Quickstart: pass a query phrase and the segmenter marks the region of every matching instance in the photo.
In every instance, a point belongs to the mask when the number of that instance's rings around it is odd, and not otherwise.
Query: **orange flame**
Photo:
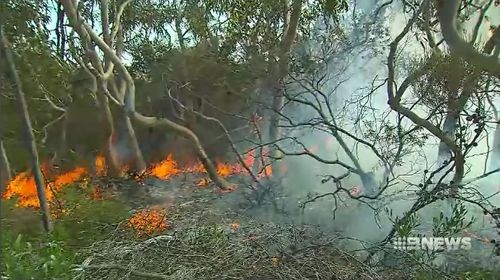
[[[145,208],[131,216],[128,221],[127,226],[131,228],[135,231],[137,237],[141,237],[158,233],[165,231],[168,227],[166,216],[166,209],[159,207],[152,207],[150,208]]]
[[[15,196],[19,198],[15,206],[22,207],[28,207],[39,208],[40,204],[38,199],[35,180],[31,172],[27,171],[19,173],[13,180],[11,180],[8,184],[5,192],[1,198],[10,199]],[[53,182],[51,182],[45,185],[45,192],[48,203],[54,199],[54,192],[60,191],[64,186],[72,183],[82,178],[88,172],[82,167],[78,167],[70,171],[62,174],[56,177]]]
[[[230,224],[231,229],[234,233],[235,232],[240,228],[240,224],[235,222],[235,223]]]
[[[150,169],[150,174],[158,178],[163,179],[167,179],[174,175],[178,174],[181,171],[177,168],[177,164],[176,162],[173,158],[172,154],[169,154],[165,160],[153,166],[151,170]]]
[[[102,176],[106,175],[106,164],[104,156],[100,155],[98,155],[95,160],[95,162],[96,172],[98,176]]]
[[[37,194],[35,181],[33,176],[30,171],[25,171],[20,173],[8,183],[6,190],[2,196],[5,199],[10,199],[14,197],[19,197],[16,206],[21,207],[32,207],[37,208],[40,206]],[[189,166],[181,168],[170,153],[166,159],[154,165],[148,170],[146,174],[165,180],[176,175],[188,173],[195,173],[206,174],[205,168],[199,161]],[[54,198],[54,192],[58,192],[65,186],[75,182],[84,178],[88,175],[88,171],[83,167],[78,167],[72,170],[56,176],[52,181],[46,184],[46,197],[50,203]],[[238,174],[246,174],[247,170],[240,163],[230,164],[217,161],[216,166],[217,173],[222,177],[226,177]],[[96,157],[94,164],[95,164],[97,175],[101,176],[106,175],[106,162],[104,156],[100,155]],[[255,175],[260,178],[272,175],[272,169],[270,165],[263,167],[261,162],[258,162],[260,173]],[[252,169],[255,161],[255,150],[252,150],[244,156],[244,161],[248,168]],[[42,164],[42,170],[44,175],[52,177],[49,173],[50,169],[50,164]],[[195,184],[202,187],[209,185],[209,179],[202,179]],[[229,192],[235,189],[232,188],[223,192]],[[101,197],[96,193],[90,196]]]
[[[172,154],[169,154],[166,159],[152,166],[147,173],[160,179],[168,179],[173,176],[185,173],[206,173],[204,166],[199,162],[192,165],[181,168],[179,167]],[[232,175],[245,173],[247,172],[243,166],[239,163],[231,164],[220,162],[216,162],[216,172],[222,177],[227,177]],[[245,156],[244,161],[248,168],[252,168],[255,159],[253,150]],[[258,175],[259,178],[272,175],[272,169],[270,165],[267,165]],[[208,184],[208,181],[204,179],[197,182],[196,186],[204,186]]]

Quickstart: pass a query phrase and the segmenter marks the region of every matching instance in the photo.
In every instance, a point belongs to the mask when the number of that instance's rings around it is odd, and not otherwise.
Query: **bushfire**
[[[37,208],[40,206],[37,195],[34,177],[30,171],[25,171],[18,174],[7,184],[6,191],[2,194],[2,198],[6,199],[17,198],[17,202],[16,206]],[[53,200],[55,194],[63,189],[64,187],[88,177],[89,173],[88,169],[82,166],[77,167],[67,172],[52,177],[51,171],[48,164],[42,164],[42,172],[46,178],[46,195],[49,202]],[[188,173],[197,173],[204,174],[206,172],[203,166],[200,162],[189,166],[180,166],[170,153],[166,159],[150,167],[146,172],[147,175],[166,180],[176,175]],[[218,174],[223,177],[226,177],[237,174],[242,174],[246,172],[245,168],[240,164],[232,164],[217,162],[216,166]],[[106,172],[106,165],[104,157],[101,155],[95,159],[96,172],[98,176],[104,176]],[[250,168],[253,166],[255,159],[253,152],[248,152],[245,157],[245,164]],[[264,177],[272,174],[271,165],[264,168],[260,167],[262,171],[257,177]],[[209,183],[209,179],[202,179],[195,184],[200,187],[205,186]]]

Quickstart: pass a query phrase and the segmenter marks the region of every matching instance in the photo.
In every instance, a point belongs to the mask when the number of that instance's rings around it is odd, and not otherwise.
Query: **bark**
[[[16,86],[16,95],[19,107],[19,112],[21,116],[24,127],[25,139],[26,143],[25,143],[31,158],[31,166],[36,185],[37,195],[39,200],[43,226],[46,232],[48,233],[52,231],[52,222],[51,222],[49,206],[45,192],[45,184],[39,162],[39,158],[34,136],[28,109],[20,79],[18,75],[10,48],[10,44],[4,34],[2,27],[0,25],[0,39],[1,39],[5,57]]]
[[[146,169],[146,165],[136,137],[134,128],[128,115],[123,110],[118,110],[115,115],[115,129],[111,138],[111,148],[113,151],[114,157],[117,163],[123,168],[125,168],[132,172],[139,174],[143,173]]]
[[[290,53],[297,34],[297,30],[299,23],[302,10],[302,0],[294,0],[292,4],[291,11],[289,19],[286,17],[288,25],[284,34],[279,51],[279,56],[277,71],[272,78],[275,79],[273,91],[273,99],[269,130],[269,143],[276,143],[281,136],[280,121],[285,99],[284,94],[284,80],[288,74],[289,68]],[[275,147],[271,147],[270,155],[272,162],[273,177],[280,178],[281,176],[280,172],[281,170],[278,160],[280,157],[279,149]]]
[[[117,176],[122,176],[121,171],[117,162],[112,154],[111,141],[114,130],[113,118],[112,113],[110,109],[108,97],[106,95],[104,91],[107,86],[106,82],[102,80],[99,85],[97,94],[101,115],[101,120],[106,137],[107,141],[103,146],[103,153],[105,158],[106,164],[107,175],[112,177]]]
[[[500,168],[500,120],[497,120],[497,124],[495,129],[494,136],[492,151],[490,159],[489,170],[490,171],[492,171]]]

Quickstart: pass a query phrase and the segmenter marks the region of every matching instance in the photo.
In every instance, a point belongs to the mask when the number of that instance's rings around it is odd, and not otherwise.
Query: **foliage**
[[[70,248],[64,245],[64,242],[58,241],[48,238],[45,240],[39,240],[31,241],[21,234],[16,235],[8,231],[3,233],[2,240],[2,279],[17,279],[21,280],[26,279],[71,279],[71,267],[75,259],[75,252]]]
[[[473,217],[467,222],[466,218],[468,211],[463,203],[457,203],[452,206],[452,213],[451,217],[445,217],[442,211],[439,216],[433,218],[433,236],[449,236],[460,232],[465,229],[470,227],[475,221],[475,217]]]
[[[115,224],[124,219],[128,214],[128,208],[123,202],[111,199],[103,200],[93,200],[89,198],[90,189],[73,186],[68,186],[64,191],[58,194],[59,202],[64,209],[63,213],[56,219],[53,233],[47,236],[40,233],[40,219],[34,210],[14,207],[14,201],[2,201],[2,276],[6,279],[72,279],[72,266],[80,261],[79,250],[97,241],[105,239],[116,228]],[[53,207],[52,211],[56,214],[58,209]]]
[[[61,112],[54,110],[45,97],[49,97],[56,105],[62,107],[69,102],[67,91],[67,83],[71,70],[70,64],[62,60],[55,54],[48,29],[50,19],[46,12],[49,8],[46,1],[38,1],[25,0],[21,1],[1,1],[0,6],[2,14],[5,33],[12,45],[15,52],[16,65],[23,85],[23,89],[27,98],[28,107],[34,129],[35,136],[39,143],[45,135],[43,127],[50,122],[60,116]],[[21,118],[11,117],[17,115],[17,104],[13,94],[14,87],[10,74],[4,66],[0,73],[0,89],[3,95],[0,104],[0,110],[3,120],[10,120],[3,124],[4,132],[4,141],[13,169],[25,169],[28,158],[19,142],[24,136],[20,134]],[[41,157],[45,156],[47,150],[41,149]]]

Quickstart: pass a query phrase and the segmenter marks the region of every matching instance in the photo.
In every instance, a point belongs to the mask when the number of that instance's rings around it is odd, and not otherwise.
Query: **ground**
[[[273,205],[269,203],[260,206],[252,205],[247,199],[249,191],[242,182],[236,190],[227,193],[219,191],[211,184],[199,186],[199,178],[182,175],[166,181],[147,179],[140,184],[136,181],[121,180],[111,182],[100,179],[91,184],[101,186],[98,194],[93,188],[80,183],[67,188],[68,193],[60,196],[68,210],[56,220],[56,229],[50,240],[61,240],[49,246],[37,239],[27,242],[31,245],[11,245],[23,242],[15,238],[9,244],[3,243],[4,257],[9,258],[9,265],[3,266],[3,279],[208,279],[445,279],[431,269],[412,265],[406,260],[396,260],[397,265],[388,270],[378,270],[369,266],[358,254],[343,247],[344,237],[312,225],[283,222],[288,219],[276,219],[277,215],[286,215],[273,213]],[[8,226],[9,236],[15,237],[15,233],[20,232],[29,237],[31,233],[20,227],[18,217],[26,217],[27,210],[13,207],[9,211],[10,217],[3,216],[3,224]],[[26,251],[33,246],[41,246],[30,252],[34,255],[39,254],[42,260],[26,259]],[[421,271],[430,271],[436,278],[418,278]],[[83,203],[81,194],[92,194]],[[40,254],[45,250],[49,252],[44,257]],[[46,269],[47,273],[40,272],[40,268]],[[489,279],[485,278],[462,278],[467,279]]]

